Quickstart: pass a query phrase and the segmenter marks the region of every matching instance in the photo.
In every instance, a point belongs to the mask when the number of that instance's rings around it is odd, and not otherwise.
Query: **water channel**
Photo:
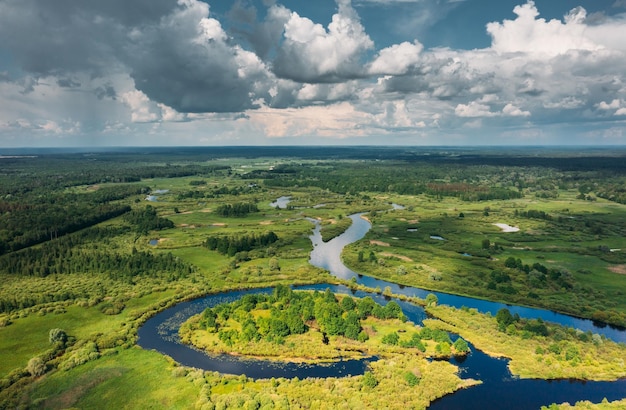
[[[615,382],[590,382],[570,380],[555,380],[551,381],[514,378],[508,371],[507,360],[492,358],[470,345],[472,353],[460,362],[451,361],[459,367],[461,378],[475,378],[484,382],[480,385],[448,395],[432,403],[429,409],[537,409],[542,405],[583,400],[599,402],[605,398],[611,401],[626,398],[626,379]],[[284,364],[269,361],[244,359],[226,355],[209,355],[181,343],[178,336],[178,328],[189,317],[217,304],[235,300],[248,293],[271,292],[270,288],[216,294],[178,304],[149,319],[138,331],[139,337],[138,344],[147,349],[153,349],[168,355],[183,365],[230,374],[245,374],[252,378],[291,377],[339,377],[363,373],[372,359],[356,360],[345,360],[322,365]],[[463,306],[494,314],[503,306],[525,318],[537,318],[601,334],[615,341],[626,342],[626,331],[607,327],[599,327],[590,320],[581,319],[545,310],[509,305],[404,286],[358,274],[345,266],[341,260],[341,252],[345,246],[364,237],[372,225],[359,214],[349,216],[353,222],[349,229],[341,235],[326,243],[321,240],[320,226],[315,220],[315,229],[310,237],[313,244],[310,261],[313,265],[326,269],[334,275],[343,279],[356,278],[357,282],[372,288],[390,287],[393,293],[424,298],[429,293],[436,294],[440,303],[458,307]],[[328,288],[337,293],[351,293],[358,297],[369,295],[383,305],[388,300],[380,295],[351,290],[342,286],[324,284],[297,288],[324,290]],[[426,317],[422,308],[397,300],[410,320],[419,324]]]

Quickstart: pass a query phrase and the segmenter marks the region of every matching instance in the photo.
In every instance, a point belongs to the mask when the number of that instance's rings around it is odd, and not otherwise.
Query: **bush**
[[[372,372],[368,371],[366,371],[363,376],[363,386],[367,387],[372,388],[376,387],[378,384],[378,382]]]
[[[408,385],[412,387],[418,385],[420,381],[420,379],[412,372],[407,372],[404,374],[404,378]]]
[[[399,341],[399,337],[398,333],[394,332],[393,332],[383,336],[382,340],[381,340],[383,344],[393,345],[397,345]]]
[[[64,345],[67,341],[67,335],[65,331],[61,329],[57,328],[56,328],[49,330],[49,341],[51,344],[60,343]]]
[[[27,367],[28,372],[33,376],[36,377],[43,375],[46,371],[46,365],[44,361],[39,357],[34,357],[29,360]]]

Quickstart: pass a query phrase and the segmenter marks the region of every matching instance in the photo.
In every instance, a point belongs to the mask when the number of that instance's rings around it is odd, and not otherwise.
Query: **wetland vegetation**
[[[329,241],[350,227],[348,215],[366,211],[373,227],[363,239],[344,248],[343,262],[358,273],[405,285],[558,311],[614,326],[626,327],[626,150],[521,150],[382,148],[249,148],[245,147],[80,153],[70,154],[39,152],[35,155],[2,157],[0,165],[0,408],[94,408],[104,400],[113,407],[139,408],[158,402],[165,408],[300,408],[328,404],[376,407],[383,401],[388,406],[424,408],[437,398],[476,382],[462,379],[455,364],[425,358],[448,355],[456,350],[451,341],[434,341],[421,334],[424,328],[451,331],[486,352],[511,358],[510,371],[523,377],[610,379],[624,377],[624,346],[595,335],[513,317],[502,321],[470,310],[431,306],[428,311],[436,317],[418,331],[399,317],[366,316],[341,308],[352,297],[334,294],[334,322],[300,315],[300,322],[289,316],[291,302],[269,299],[247,311],[238,307],[224,320],[208,332],[205,316],[182,328],[194,342],[218,350],[254,356],[272,355],[293,360],[333,360],[340,356],[371,354],[380,357],[365,375],[340,378],[296,380],[257,380],[184,368],[159,354],[136,347],[137,329],[148,317],[182,300],[228,290],[271,286],[293,295],[284,285],[338,282],[326,272],[309,264],[311,218],[320,221],[323,241]],[[283,195],[291,198],[285,208],[270,205]],[[146,201],[146,195],[158,191],[158,201]],[[420,353],[402,356],[401,349],[415,349]],[[579,404],[603,408],[612,404]],[[391,212],[391,203],[403,205]],[[323,334],[335,344],[325,344]]]

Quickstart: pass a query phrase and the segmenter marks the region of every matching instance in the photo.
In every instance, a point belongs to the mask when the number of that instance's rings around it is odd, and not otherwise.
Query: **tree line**
[[[224,255],[233,256],[239,252],[250,251],[254,249],[266,247],[276,242],[279,238],[272,230],[266,233],[246,235],[228,236],[209,236],[204,243],[204,246],[210,250],[215,250]]]
[[[224,204],[217,207],[215,211],[216,214],[223,217],[243,217],[251,213],[255,212],[259,212],[258,208],[255,204],[251,203],[236,203],[234,204]]]

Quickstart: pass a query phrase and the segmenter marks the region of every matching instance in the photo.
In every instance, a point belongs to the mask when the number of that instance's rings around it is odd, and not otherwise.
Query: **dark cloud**
[[[7,0],[0,3],[0,36],[3,40],[3,47],[10,49],[14,59],[20,64],[20,68],[37,75],[62,75],[68,71],[72,72],[86,70],[103,76],[115,60],[115,54],[127,31],[132,27],[157,21],[164,15],[173,9],[175,2],[168,0],[135,0],[131,1],[115,0],[100,1],[96,0],[85,0],[78,3],[72,0]]]
[[[265,60],[271,53],[275,52],[281,42],[285,24],[289,18],[290,14],[289,10],[281,6],[272,6],[268,10],[264,21],[258,22],[252,19],[252,12],[238,1],[233,8],[231,13],[235,25],[230,29],[236,34],[244,39],[261,59]],[[253,13],[256,19],[256,8]],[[245,8],[240,10],[241,6]]]
[[[257,9],[249,1],[237,0],[228,13],[228,16],[232,24],[233,23],[237,23],[251,26],[256,24],[257,20]]]
[[[255,87],[264,80],[265,73],[262,65],[255,55],[231,44],[218,21],[206,17],[207,7],[195,2],[187,8],[183,7],[161,21],[159,25],[151,27],[138,34],[128,49],[128,64],[137,89],[142,91],[151,99],[165,104],[181,112],[235,112],[255,107],[252,101],[257,91]]]
[[[94,91],[95,94],[98,99],[101,100],[105,98],[109,98],[114,100],[117,98],[117,94],[113,86],[109,84],[106,85],[97,87]]]
[[[218,22],[209,18],[208,4],[194,0],[177,1],[169,0],[84,0],[79,3],[69,0],[8,0],[0,3],[0,36],[21,69],[37,77],[56,76],[60,87],[76,87],[80,85],[71,79],[74,73],[86,73],[90,78],[105,77],[116,72],[127,73],[136,81],[136,87],[156,102],[161,102],[181,112],[222,112],[239,111],[253,107],[252,99],[256,96],[263,73],[260,63],[250,58],[249,53],[230,43]],[[95,91],[98,98],[115,97],[115,91],[106,87]],[[24,92],[32,92],[34,80],[24,80]]]
[[[63,88],[77,88],[81,86],[81,83],[71,78],[59,78],[57,81],[57,85],[58,85]]]

